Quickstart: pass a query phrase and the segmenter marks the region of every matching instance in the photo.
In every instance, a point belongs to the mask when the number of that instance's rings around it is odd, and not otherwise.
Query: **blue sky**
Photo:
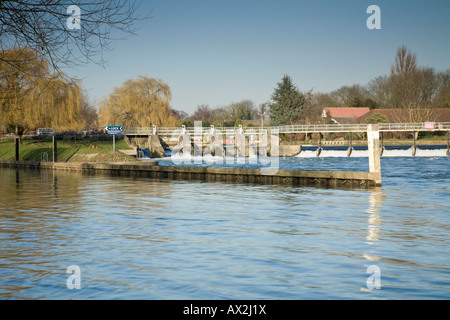
[[[418,64],[442,70],[450,68],[450,0],[413,1],[401,0],[382,1],[372,0],[317,1],[283,0],[276,1],[260,0],[162,0],[148,1],[144,0],[141,9],[144,13],[152,10],[152,18],[138,24],[138,34],[112,43],[113,50],[105,52],[104,58],[107,62],[106,67],[91,64],[68,71],[69,75],[81,78],[91,99],[98,102],[128,79],[135,79],[139,75],[161,79],[171,87],[173,98],[171,104],[173,108],[191,113],[202,103],[215,107],[250,98],[256,105],[268,101],[277,83],[285,73],[291,76],[301,91],[329,92],[345,85],[360,84],[364,85],[373,78],[388,73],[398,47],[404,45],[417,54]],[[381,30],[369,30],[365,24],[369,16],[366,11],[370,5],[378,5],[381,10]]]

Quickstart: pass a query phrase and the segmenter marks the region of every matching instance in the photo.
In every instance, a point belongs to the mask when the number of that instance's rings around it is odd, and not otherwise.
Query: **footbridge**
[[[188,134],[192,136],[196,135],[223,134],[223,135],[241,132],[245,135],[251,135],[262,130],[275,131],[280,134],[313,133],[349,133],[354,132],[356,133],[367,132],[369,124],[307,124],[305,125],[290,125],[280,126],[243,128],[242,126],[238,127],[183,127],[137,127],[123,128],[122,134],[129,136],[147,136],[151,135],[168,136]],[[426,122],[424,123],[382,123],[378,124],[379,132],[421,132],[426,131],[430,132],[439,131],[445,131],[450,132],[450,122]]]
[[[302,133],[310,137],[310,144],[312,139],[311,135],[314,134],[318,135],[317,142],[318,149],[316,154],[320,156],[322,144],[337,144],[341,145],[348,144],[349,148],[348,153],[349,157],[352,152],[352,133],[368,133],[373,124],[307,124],[303,125],[293,125],[262,127],[250,127],[244,128],[243,126],[235,127],[203,127],[199,125],[195,127],[134,127],[123,128],[122,134],[129,138],[148,138],[151,150],[158,150],[159,154],[164,153],[164,150],[171,150],[183,140],[195,143],[194,147],[202,148],[214,141],[224,146],[237,143],[236,138],[241,137],[247,141],[249,145],[253,143],[259,145],[264,141],[267,143],[274,138],[277,140],[280,134],[293,134]],[[414,139],[412,149],[412,155],[414,156],[416,152],[416,142],[419,132],[447,132],[447,155],[450,155],[450,122],[425,122],[423,123],[382,123],[376,125],[376,133],[380,140],[380,148],[383,153],[383,133],[388,132],[407,132],[412,133]],[[299,154],[302,150],[302,145],[293,146],[284,145],[279,145],[279,155],[284,156],[291,156]],[[329,133],[350,133],[347,143],[343,141],[326,141],[322,142],[323,135]]]
[[[371,124],[306,124],[302,125],[292,125],[261,127],[250,127],[244,128],[243,126],[235,127],[202,127],[201,125],[194,127],[137,127],[123,128],[122,134],[128,137],[143,138],[147,138],[157,143],[160,139],[165,150],[171,150],[172,147],[178,144],[183,137],[187,137],[198,143],[208,143],[215,139],[225,145],[230,143],[233,144],[237,136],[244,136],[249,143],[254,141],[258,144],[261,140],[282,134],[292,134],[303,133],[312,140],[312,133],[317,135],[317,146],[320,148],[323,144],[332,144],[345,145],[344,141],[322,141],[324,134],[331,133],[350,133],[348,142],[349,148],[349,155],[351,154],[352,138],[351,133],[367,133]],[[419,132],[447,132],[447,153],[450,154],[450,122],[426,122],[422,123],[383,123],[377,124],[377,131],[380,137],[380,146],[383,150],[383,133],[388,132],[408,132],[413,134],[413,155],[415,155],[416,147],[416,142]],[[291,156],[297,154],[302,151],[302,145],[294,146],[280,145],[280,155]],[[320,149],[316,152],[319,155],[321,151]]]
[[[295,134],[299,133],[310,134],[318,134],[318,142],[317,157],[321,151],[321,139],[325,133],[366,133],[369,158],[369,171],[373,176],[374,181],[381,184],[381,173],[380,160],[383,150],[383,132],[412,132],[414,137],[413,156],[416,151],[416,138],[418,132],[434,132],[438,131],[447,132],[448,139],[447,156],[450,151],[450,122],[426,122],[424,123],[398,123],[376,124],[314,124],[261,127],[213,127],[204,127],[200,125],[193,127],[173,127],[123,128],[122,134],[130,138],[148,137],[150,152],[155,151],[159,154],[164,153],[163,149],[170,150],[169,144],[175,145],[175,149],[177,153],[185,149],[187,153],[200,154],[205,150],[212,151],[216,154],[225,155],[230,150],[232,155],[242,155],[247,156],[252,155],[252,149],[255,153],[264,148],[264,154],[283,156],[286,152],[285,147],[279,144],[279,134]],[[348,156],[350,156],[353,148],[350,134]],[[298,146],[298,150],[288,150],[294,154],[301,152],[303,146]]]

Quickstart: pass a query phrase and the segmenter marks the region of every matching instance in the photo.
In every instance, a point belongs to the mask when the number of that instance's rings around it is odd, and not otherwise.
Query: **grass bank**
[[[131,150],[124,140],[116,140],[116,153],[113,152],[113,141],[92,141],[82,140],[74,141],[58,140],[58,162],[120,162],[137,160],[133,156],[125,155],[117,150]],[[35,161],[41,161],[46,158],[51,161],[53,157],[52,140],[23,140],[19,148],[19,156],[20,160]],[[5,141],[0,141],[0,160],[15,160],[15,145],[13,140],[7,140]]]

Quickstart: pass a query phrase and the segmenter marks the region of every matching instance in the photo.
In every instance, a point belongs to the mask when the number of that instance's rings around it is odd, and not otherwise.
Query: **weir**
[[[380,140],[380,133],[390,131],[408,131],[412,132],[427,131],[445,131],[450,132],[450,123],[439,123],[432,126],[421,124],[380,124],[358,125],[313,125],[270,127],[266,128],[258,133],[253,129],[244,131],[242,127],[216,129],[212,126],[209,130],[198,126],[193,132],[190,128],[149,128],[128,128],[123,130],[124,136],[148,137],[148,151],[152,154],[162,156],[169,145],[175,143],[175,151],[180,152],[185,155],[203,155],[206,149],[213,155],[220,156],[244,157],[259,156],[264,157],[269,156],[276,157],[280,156],[280,152],[289,152],[290,156],[300,155],[306,152],[301,146],[287,146],[279,145],[279,133],[303,132],[307,134],[318,133],[318,147],[314,154],[318,157],[323,153],[322,142],[322,133],[327,132],[349,132],[350,138],[346,156],[351,156],[355,152],[352,145],[352,132],[366,132],[368,141],[369,172],[325,171],[290,170],[280,170],[276,167],[256,169],[180,166],[160,166],[157,161],[150,161],[131,163],[57,163],[57,144],[55,138],[53,142],[54,154],[53,163],[43,162],[18,161],[18,147],[16,151],[16,161],[0,161],[0,166],[6,167],[80,171],[88,173],[102,173],[114,175],[123,175],[142,176],[161,179],[191,179],[209,181],[219,181],[269,184],[314,185],[330,187],[364,187],[381,186],[382,182],[380,157],[383,151],[383,144]],[[450,134],[448,134],[447,155],[450,149]],[[232,143],[227,140],[229,136],[222,136],[231,133]],[[204,134],[209,135],[206,144],[203,138]],[[413,155],[416,155],[417,148],[414,142]],[[194,132],[194,139],[189,135]],[[236,142],[240,142],[240,146],[236,146]],[[165,135],[166,140],[162,139]]]
[[[369,151],[369,172],[327,171],[287,170],[279,170],[277,161],[274,165],[271,161],[270,168],[265,167],[256,169],[182,166],[160,166],[157,161],[150,161],[131,163],[72,163],[16,161],[1,161],[0,165],[4,167],[78,171],[93,174],[100,173],[114,175],[120,175],[139,176],[162,179],[177,179],[232,182],[264,184],[301,185],[313,185],[323,187],[369,188],[381,186],[381,175],[378,125],[372,125],[368,127]],[[261,160],[267,161],[268,152],[278,160],[279,137],[271,132],[265,131],[261,139],[266,142],[262,151]],[[190,156],[192,152],[192,140],[185,134],[179,138],[180,153]],[[227,156],[244,155],[244,150],[237,148],[237,155],[233,147],[224,151]],[[158,139],[150,139],[150,144],[157,144]],[[194,144],[194,154],[198,152],[200,148],[196,149]]]
[[[217,128],[213,126],[206,128],[198,126],[191,128],[184,127],[180,128],[124,128],[123,133],[125,136],[148,137],[149,139],[156,135],[161,143],[156,147],[168,150],[173,150],[173,147],[178,144],[181,136],[186,135],[190,137],[219,136],[230,136],[232,141],[239,130],[248,140],[249,148],[259,144],[252,139],[262,133],[275,131],[279,134],[292,134],[301,133],[305,134],[305,141],[309,138],[311,143],[313,133],[318,135],[315,153],[317,157],[321,156],[326,145],[344,145],[344,141],[322,141],[324,133],[348,133],[349,137],[348,142],[347,156],[352,156],[354,151],[352,133],[366,133],[369,128],[370,124],[310,124],[308,125],[290,125],[274,127],[265,127],[264,130],[255,127],[249,128]],[[378,124],[378,128],[380,139],[380,151],[382,156],[384,151],[383,132],[412,132],[414,140],[411,155],[416,156],[418,149],[416,140],[419,132],[447,132],[448,140],[450,139],[450,123],[426,122],[428,123],[396,123]],[[297,156],[304,151],[303,147],[311,147],[307,145],[298,144],[294,145],[284,144],[280,144],[278,156],[287,157]],[[205,150],[205,143],[208,147],[211,141],[205,141],[200,138],[201,143],[195,142],[191,144],[194,149]],[[214,151],[224,154],[232,147],[224,144],[221,146],[214,146]],[[450,155],[450,142],[447,142],[448,155]],[[236,151],[235,154],[242,154],[242,151]],[[249,157],[249,149],[245,155]],[[150,149],[155,147],[153,144]],[[223,146],[223,150],[219,149]]]

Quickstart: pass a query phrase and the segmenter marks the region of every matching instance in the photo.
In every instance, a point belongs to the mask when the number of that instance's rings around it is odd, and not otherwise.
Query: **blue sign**
[[[122,126],[106,126],[105,128],[107,131],[109,135],[114,135],[121,134],[122,130]]]

